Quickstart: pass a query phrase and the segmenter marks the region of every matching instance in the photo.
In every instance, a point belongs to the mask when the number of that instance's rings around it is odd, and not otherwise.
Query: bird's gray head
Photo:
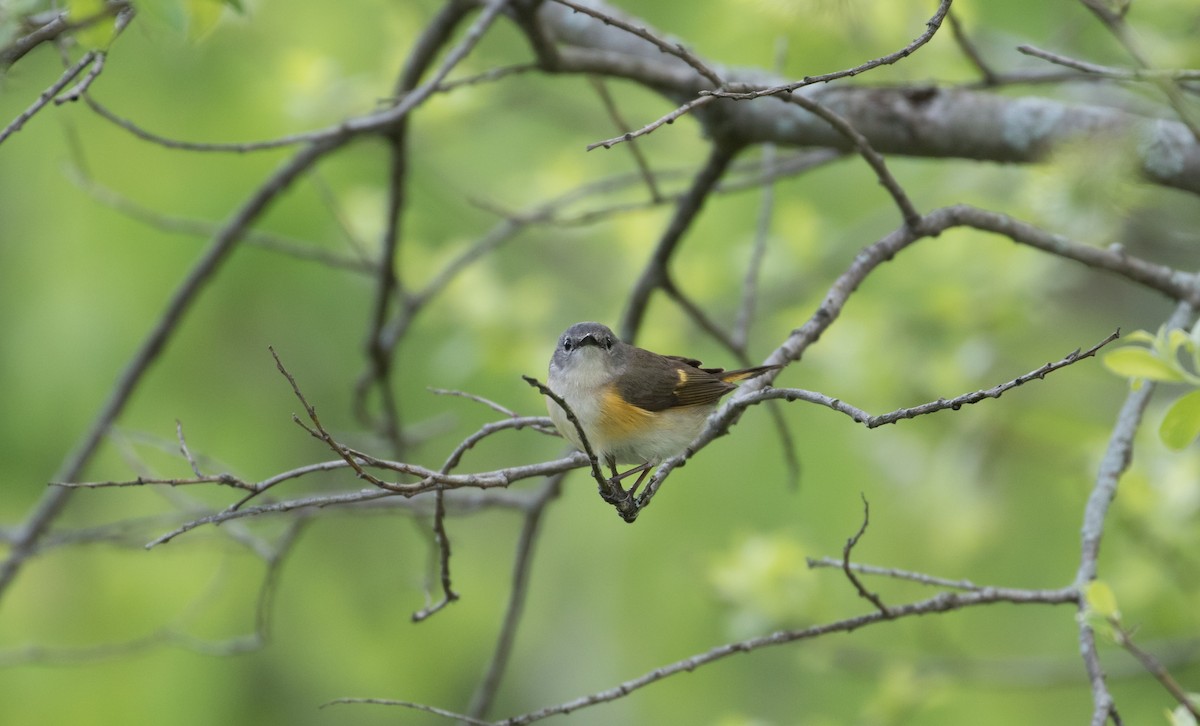
[[[620,341],[612,330],[603,324],[592,322],[582,322],[571,326],[560,337],[550,363],[550,371],[578,370],[582,367],[593,368],[614,373],[624,360],[626,345]]]

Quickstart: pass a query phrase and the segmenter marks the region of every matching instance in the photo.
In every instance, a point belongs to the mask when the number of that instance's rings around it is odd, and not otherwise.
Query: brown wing
[[[661,411],[670,408],[714,403],[736,387],[709,371],[696,366],[700,361],[672,356],[663,356],[640,349],[633,349],[630,354],[626,369],[618,379],[618,391],[625,400],[640,408],[651,411]]]

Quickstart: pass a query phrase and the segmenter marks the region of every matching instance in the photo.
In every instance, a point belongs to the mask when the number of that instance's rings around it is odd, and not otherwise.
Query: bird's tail
[[[717,374],[720,380],[729,383],[734,383],[758,376],[770,371],[781,369],[784,366],[778,365],[767,365],[729,371],[722,371]]]

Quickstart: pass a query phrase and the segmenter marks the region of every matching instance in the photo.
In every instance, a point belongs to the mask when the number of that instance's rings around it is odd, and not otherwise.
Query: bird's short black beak
[[[580,347],[588,346],[603,347],[602,343],[598,338],[591,334],[587,334],[578,340],[577,346]]]

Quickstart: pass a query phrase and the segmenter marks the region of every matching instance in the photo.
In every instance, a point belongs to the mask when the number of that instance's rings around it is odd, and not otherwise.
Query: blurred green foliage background
[[[730,640],[838,619],[869,609],[837,571],[807,569],[805,556],[838,555],[871,501],[871,526],[855,553],[859,561],[989,584],[1049,588],[1069,584],[1078,565],[1081,511],[1126,384],[1090,360],[992,401],[867,432],[833,411],[796,403],[783,408],[803,465],[798,488],[789,488],[779,440],[762,409],[673,475],[636,525],[623,525],[582,473],[572,475],[543,522],[517,647],[493,714],[498,718],[594,692]],[[280,571],[266,647],[223,657],[197,645],[252,633],[264,564],[228,528],[201,528],[148,552],[137,545],[171,528],[162,515],[229,505],[229,489],[112,489],[77,493],[56,529],[135,521],[131,542],[56,547],[37,556],[0,603],[0,723],[442,724],[435,716],[374,706],[317,706],[344,695],[400,698],[462,711],[486,665],[503,615],[520,518],[500,509],[450,520],[454,582],[463,599],[422,624],[410,622],[432,582],[428,523],[403,515],[324,511],[306,528]],[[45,110],[0,148],[0,517],[10,527],[26,517],[205,242],[115,210],[112,193],[166,217],[221,222],[291,152],[189,153],[147,144],[78,105]],[[1071,607],[1001,605],[888,624],[736,657],[568,717],[572,724],[1081,723],[1092,710]],[[288,420],[299,407],[266,350],[274,345],[334,434],[362,443],[350,407],[373,292],[370,277],[245,245],[218,274],[137,393],[86,479],[188,475],[174,443],[176,420],[209,469],[257,479],[331,454]],[[1171,307],[1157,294],[980,233],[961,230],[921,242],[870,277],[823,339],[777,382],[839,397],[876,413],[993,385],[1098,341],[1114,329],[1156,328]],[[260,2],[210,17],[191,4],[149,3],[116,44],[92,94],[116,112],[172,139],[250,141],[318,128],[377,107],[437,1]],[[409,458],[436,467],[462,437],[495,415],[476,404],[429,394],[427,387],[469,390],[532,416],[545,409],[519,374],[542,375],[556,335],[578,319],[614,322],[671,210],[663,206],[578,225],[534,225],[470,269],[418,319],[399,356],[398,395],[405,419],[428,437]],[[412,185],[399,268],[420,282],[499,221],[490,208],[524,210],[579,185],[634,168],[626,149],[583,151],[616,132],[585,78],[525,74],[440,95],[413,117]],[[1070,148],[1042,166],[1016,168],[964,161],[889,159],[892,169],[922,210],[963,201],[998,210],[1099,246],[1117,242],[1150,259],[1193,269],[1200,218],[1196,199],[1129,180],[1117,159]],[[1169,453],[1147,427],[1110,519],[1100,567],[1141,643],[1161,656],[1185,687],[1200,691],[1197,450]],[[788,43],[784,75],[797,78],[851,66],[903,46],[924,27],[932,2],[718,0],[626,6],[719,64],[772,67],[777,37]],[[779,183],[752,351],[762,357],[806,319],[857,250],[899,225],[895,209],[864,164],[855,157]],[[388,163],[383,145],[364,141],[333,156],[271,208],[259,228],[338,253],[378,250]],[[998,67],[1038,67],[1012,50],[1024,41],[1103,62],[1123,63],[1119,49],[1078,3],[955,3],[956,11]],[[733,319],[761,199],[754,189],[713,198],[673,264],[677,279],[719,321]],[[1167,68],[1199,64],[1194,3],[1135,3],[1130,19]],[[1126,723],[1164,723],[1171,697],[1116,646],[1104,644],[1104,661]],[[736,363],[663,297],[653,303],[639,344],[728,366]],[[923,50],[858,82],[963,82],[975,74],[946,32]],[[0,121],[15,118],[62,72],[60,56],[45,46],[0,76]],[[548,459],[562,450],[560,442],[525,431],[500,434],[467,455],[471,471]],[[659,130],[640,144],[656,169],[689,171],[704,159],[706,145],[690,119]],[[529,59],[523,38],[502,21],[455,76]],[[634,85],[611,83],[623,116],[640,126],[672,106]],[[1147,104],[1151,91],[1091,86],[1005,89],[1083,101],[1116,97]],[[289,483],[279,496],[360,488],[348,473]],[[911,582],[869,581],[889,604],[932,594]],[[282,520],[260,517],[237,525],[267,538],[283,532]],[[645,197],[638,187],[577,209]],[[140,643],[169,630],[169,643]],[[1155,425],[1168,396],[1147,414]]]

